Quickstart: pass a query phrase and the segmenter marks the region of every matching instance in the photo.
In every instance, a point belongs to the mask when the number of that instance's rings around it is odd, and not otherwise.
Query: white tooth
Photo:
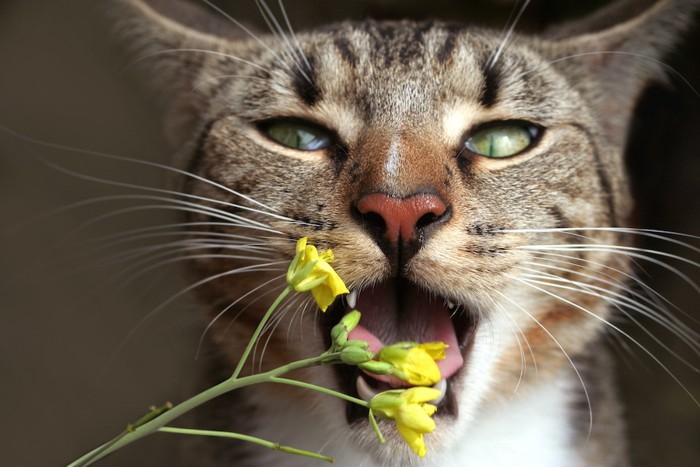
[[[433,401],[431,401],[435,404],[439,404],[444,399],[447,387],[447,383],[445,379],[443,378],[434,385],[432,387],[435,389],[439,390],[441,393],[439,397]]]
[[[359,397],[364,400],[368,402],[376,395],[380,392],[372,388],[371,388],[367,382],[362,376],[358,376],[356,382],[356,387]]]
[[[353,290],[346,298],[349,308],[354,309],[356,306],[358,293],[357,290]]]
[[[449,301],[448,300],[447,305],[449,309],[453,309],[455,306],[455,304],[453,302]]]

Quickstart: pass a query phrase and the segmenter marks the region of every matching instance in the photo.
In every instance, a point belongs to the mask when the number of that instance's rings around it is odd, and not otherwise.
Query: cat
[[[434,432],[428,436],[428,456],[419,461],[386,424],[387,443],[378,445],[363,413],[341,401],[283,387],[264,386],[217,401],[199,421],[207,427],[239,431],[331,455],[339,465],[628,466],[622,413],[604,333],[621,332],[615,317],[659,312],[633,274],[632,221],[633,203],[622,157],[634,105],[647,82],[663,76],[662,58],[688,29],[698,1],[618,1],[591,16],[531,37],[437,21],[348,21],[290,35],[257,34],[208,5],[124,0],[119,11],[121,32],[163,105],[167,135],[177,150],[176,165],[186,171],[182,188],[200,207],[190,215],[194,236],[229,238],[218,259],[193,254],[189,277],[203,284],[194,291],[206,315],[212,360],[211,383],[229,373],[267,305],[265,298],[282,283],[286,260],[293,256],[295,239],[305,236],[335,253],[334,265],[352,292],[323,315],[308,301],[294,301],[280,314],[276,330],[265,337],[263,369],[324,351],[330,327],[354,304],[361,310],[364,333],[384,342],[445,340],[451,346],[441,368],[445,381]],[[191,446],[185,465],[308,465],[309,461],[242,444],[210,442]],[[380,383],[347,368],[321,367],[295,375],[299,378],[367,398]]]

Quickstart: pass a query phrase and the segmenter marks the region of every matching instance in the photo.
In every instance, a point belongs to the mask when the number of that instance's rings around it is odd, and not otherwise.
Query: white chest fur
[[[569,467],[582,465],[571,445],[572,431],[568,414],[569,400],[567,386],[563,381],[556,381],[540,387],[507,403],[484,412],[453,451],[435,457],[434,462],[428,465],[495,467],[508,466],[531,467]]]
[[[568,415],[572,383],[564,377],[529,389],[527,393],[520,393],[511,400],[482,411],[446,453],[430,452],[430,437],[425,438],[429,448],[428,456],[421,460],[416,459],[414,465],[422,467],[447,467],[451,466],[482,467],[516,466],[521,467],[576,467],[584,465],[570,441],[573,434]],[[277,421],[278,430],[288,422],[288,426],[297,428],[277,433],[278,441],[281,434],[286,443],[307,446],[334,457],[338,466],[357,467],[378,467],[404,465],[395,461],[377,462],[371,454],[373,450],[352,445],[345,436],[338,436],[320,424],[304,424],[304,429],[300,430],[299,423],[307,417],[302,416]],[[301,466],[310,465],[308,459],[276,453],[266,453],[267,460],[278,465]],[[309,446],[310,441],[318,446]]]

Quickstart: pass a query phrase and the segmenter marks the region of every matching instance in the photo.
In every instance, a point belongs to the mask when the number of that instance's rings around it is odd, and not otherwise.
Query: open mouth
[[[475,316],[465,307],[402,278],[393,278],[372,287],[353,292],[342,302],[338,302],[324,315],[323,324],[327,331],[323,335],[330,336],[330,329],[345,314],[356,307],[362,314],[360,324],[351,333],[349,338],[367,341],[370,345],[370,350],[377,352],[384,346],[403,341],[426,342],[441,341],[448,345],[445,359],[437,361],[443,379],[433,387],[442,391],[441,397],[435,402],[440,408],[438,415],[457,415],[457,405],[451,388],[453,381],[463,373],[467,356],[470,350],[477,324]],[[341,384],[341,389],[348,394],[368,400],[380,391],[408,386],[408,384],[393,377],[370,375],[350,366],[336,365],[335,370]],[[367,416],[367,410],[355,404],[348,403],[347,418],[349,423]]]

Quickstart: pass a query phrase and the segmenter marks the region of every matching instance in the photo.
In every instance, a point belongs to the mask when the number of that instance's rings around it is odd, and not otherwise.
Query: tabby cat
[[[243,432],[330,455],[342,466],[418,465],[429,466],[627,466],[624,428],[603,333],[621,332],[615,317],[652,313],[667,321],[631,270],[636,255],[630,234],[632,203],[622,157],[632,111],[643,86],[664,74],[660,60],[689,26],[696,0],[618,1],[586,19],[532,37],[435,21],[348,21],[294,34],[281,24],[277,34],[254,33],[208,3],[122,1],[119,30],[133,48],[164,106],[167,133],[177,150],[176,163],[190,174],[182,182],[192,204],[192,236],[219,246],[215,260],[206,246],[193,254],[190,273],[209,323],[213,383],[232,368],[282,278],[296,239],[303,236],[335,253],[334,266],[353,292],[322,315],[308,300],[295,300],[280,312],[273,330],[264,336],[255,361],[263,369],[324,351],[330,327],[354,305],[364,314],[357,334],[377,346],[400,341],[443,341],[450,345],[441,367],[443,392],[425,460],[417,459],[388,424],[386,445],[377,443],[362,410],[333,398],[269,384],[211,404],[198,425]],[[188,447],[186,465],[309,465],[310,461],[242,444],[211,442]],[[294,376],[365,398],[386,385],[348,368],[320,367]]]

